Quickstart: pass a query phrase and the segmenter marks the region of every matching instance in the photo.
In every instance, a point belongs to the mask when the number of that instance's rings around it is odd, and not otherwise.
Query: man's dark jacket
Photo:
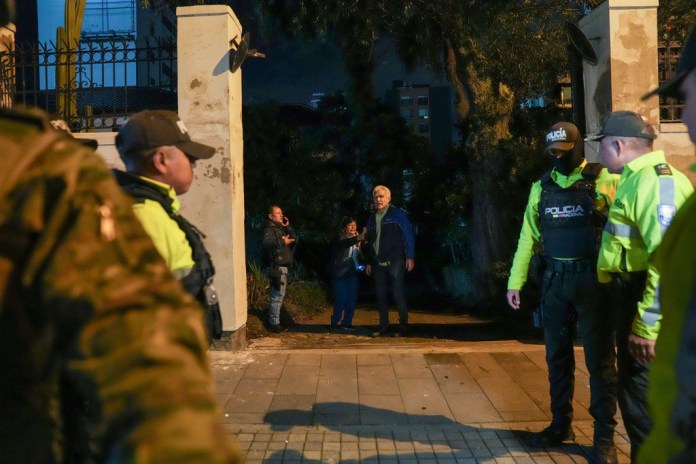
[[[267,220],[263,230],[262,238],[262,242],[265,252],[267,266],[271,268],[286,267],[293,263],[293,255],[289,246],[285,244],[283,237],[287,235],[292,239],[296,239],[296,235],[294,229],[290,226],[282,226],[270,220]]]
[[[371,214],[366,225],[367,229],[367,246],[363,247],[368,263],[372,265],[398,259],[414,259],[415,255],[415,241],[411,224],[405,211],[390,204],[381,222],[381,227],[379,249],[379,255],[375,255],[374,246],[377,234],[375,213]]]

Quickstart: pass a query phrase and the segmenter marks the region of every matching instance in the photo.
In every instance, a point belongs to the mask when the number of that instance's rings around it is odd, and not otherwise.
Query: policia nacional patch
[[[672,172],[669,165],[665,163],[661,163],[654,166],[657,176],[672,175]]]

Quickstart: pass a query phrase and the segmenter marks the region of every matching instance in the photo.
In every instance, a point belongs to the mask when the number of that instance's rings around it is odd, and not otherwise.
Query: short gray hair
[[[385,192],[387,197],[391,198],[391,194],[390,189],[383,185],[378,185],[373,188],[373,195],[378,192]]]

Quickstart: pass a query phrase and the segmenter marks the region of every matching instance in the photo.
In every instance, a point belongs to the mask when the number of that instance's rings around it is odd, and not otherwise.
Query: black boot
[[[595,438],[592,450],[592,454],[589,461],[593,464],[617,464],[618,462],[617,454],[613,439],[607,438]]]
[[[552,423],[550,426],[532,436],[530,440],[530,445],[534,447],[547,447],[558,446],[567,441],[571,441],[575,440],[575,434],[571,425],[561,426],[563,425],[557,425]]]

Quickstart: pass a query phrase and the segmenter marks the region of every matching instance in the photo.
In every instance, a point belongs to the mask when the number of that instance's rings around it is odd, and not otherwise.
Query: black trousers
[[[589,410],[594,419],[594,439],[612,439],[616,422],[617,379],[612,320],[608,311],[605,286],[599,285],[595,269],[558,271],[551,269],[544,272],[542,300],[545,345],[550,387],[551,407],[554,425],[562,427],[569,426],[573,418],[574,373],[575,369],[574,344],[578,331],[583,343],[586,364],[590,377],[591,400]]]
[[[399,324],[402,329],[408,328],[408,312],[404,289],[405,271],[405,260],[402,258],[389,261],[389,266],[381,266],[378,264],[372,266],[372,273],[374,281],[379,312],[379,320],[380,328],[385,330],[389,325],[389,317],[388,296],[390,286],[393,299],[398,309],[399,317]]]
[[[649,415],[647,404],[648,379],[650,364],[645,364],[635,361],[628,351],[628,337],[632,331],[632,324],[637,312],[637,303],[642,300],[646,281],[646,272],[634,272],[624,275],[623,279],[616,277],[613,281],[611,287],[611,300],[615,315],[619,386],[619,403],[625,427],[631,443],[631,459],[633,463],[640,447],[652,428],[652,421]]]

